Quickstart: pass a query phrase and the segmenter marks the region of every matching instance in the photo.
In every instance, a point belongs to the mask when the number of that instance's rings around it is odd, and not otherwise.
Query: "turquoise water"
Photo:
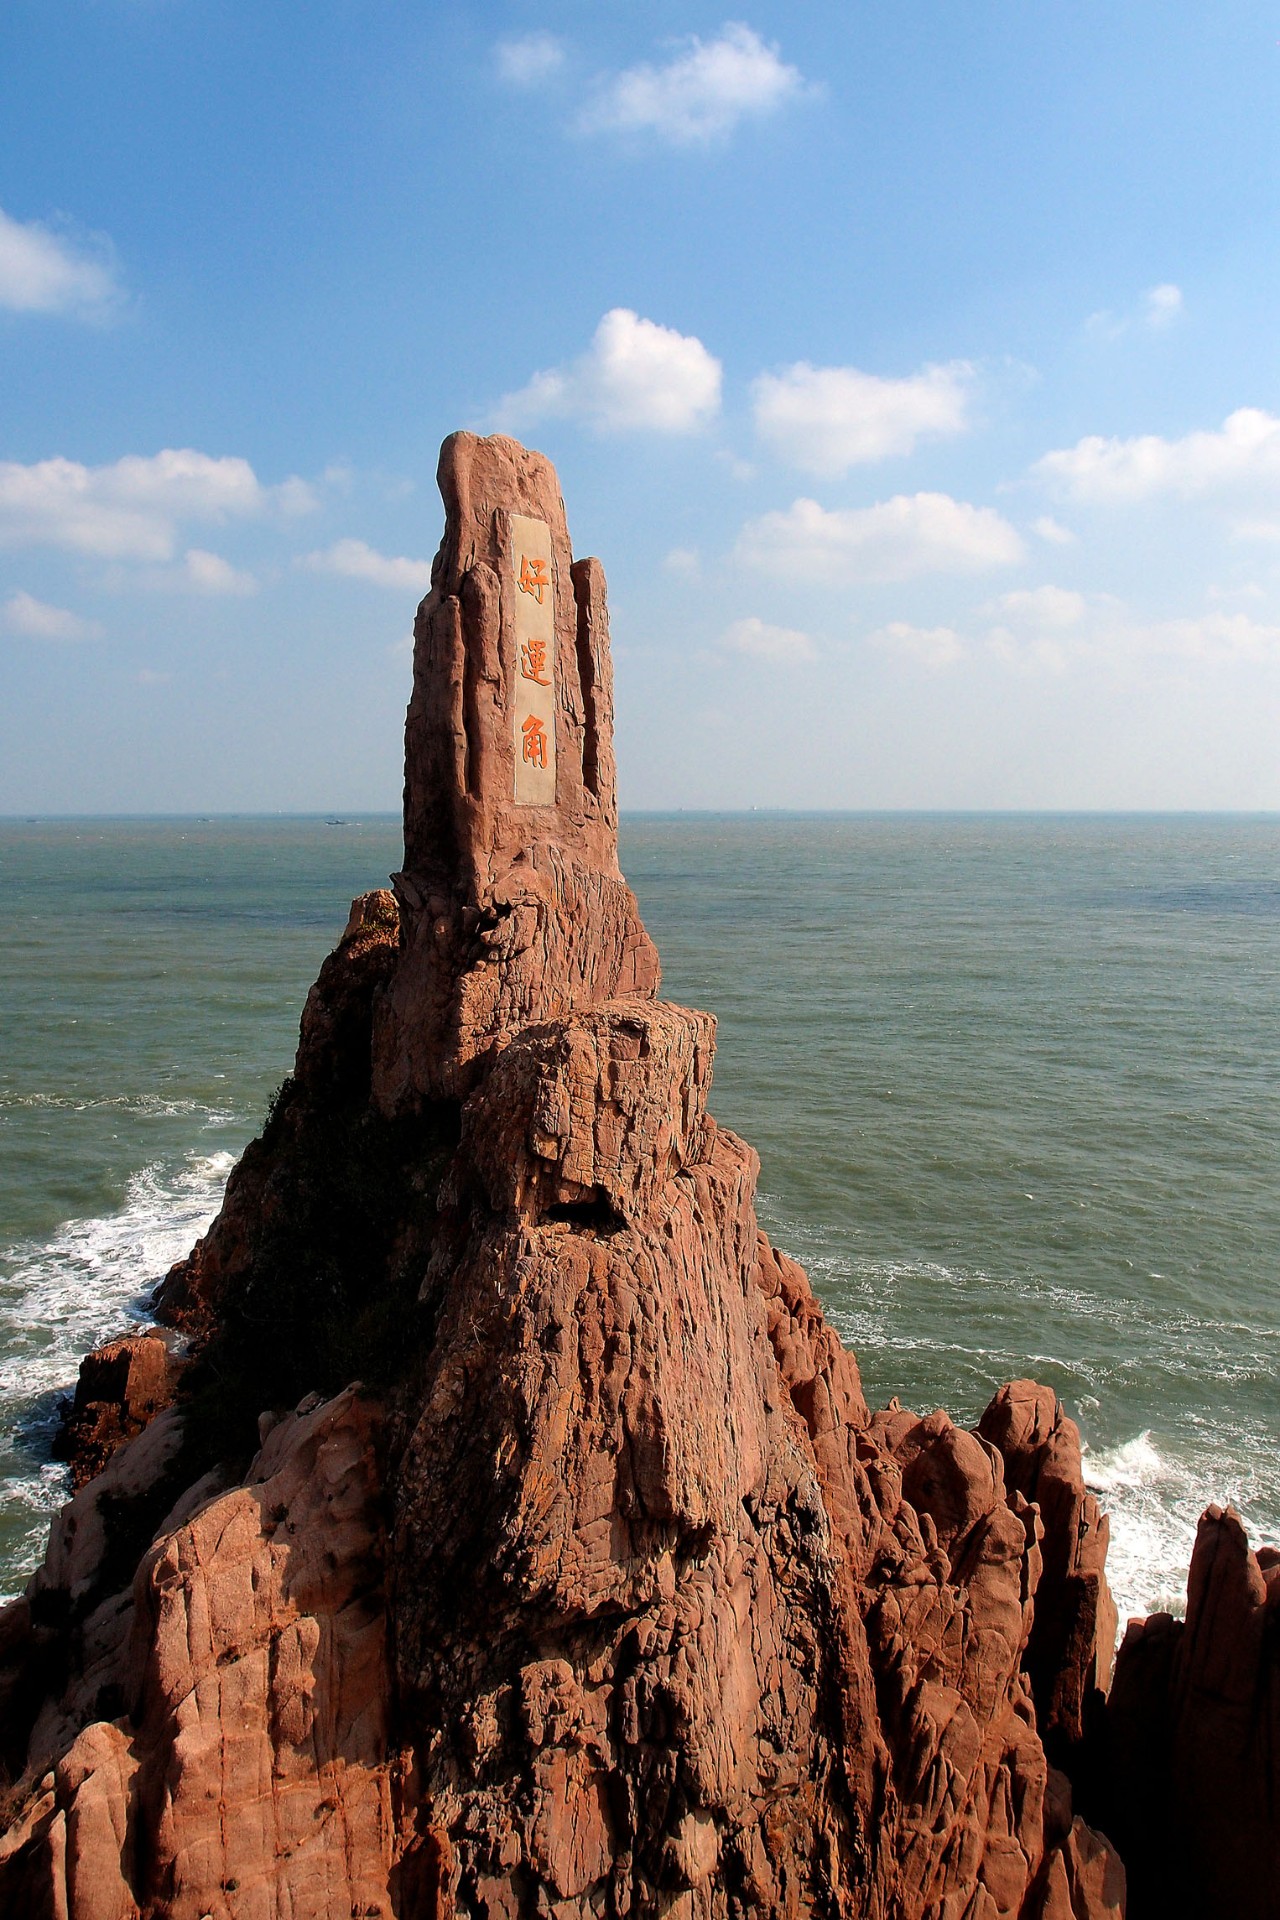
[[[1084,1427],[1090,1476],[1113,1515],[1112,1572],[1122,1612],[1178,1602],[1196,1518],[1209,1499],[1236,1501],[1256,1533],[1280,1539],[1280,1306],[1280,819],[684,815],[624,820],[623,862],[664,958],[664,992],[720,1017],[714,1110],[762,1153],[761,1218],[774,1239],[806,1264],[836,1324],[858,1353],[869,1397],[975,1417],[1000,1381],[1027,1372],[1056,1386]],[[73,1381],[79,1352],[142,1311],[145,1292],[211,1217],[227,1172],[289,1066],[303,997],[356,892],[381,883],[400,858],[395,820],[0,822],[0,1590],[18,1586],[64,1486],[46,1451],[58,1391]]]

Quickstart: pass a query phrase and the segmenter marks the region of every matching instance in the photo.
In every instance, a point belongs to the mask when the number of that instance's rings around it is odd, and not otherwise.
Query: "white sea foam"
[[[1280,1537],[1280,1506],[1267,1436],[1233,1433],[1205,1425],[1190,1437],[1155,1439],[1149,1430],[1113,1447],[1093,1450],[1085,1443],[1085,1483],[1096,1492],[1112,1523],[1107,1572],[1123,1626],[1128,1617],[1158,1611],[1185,1612],[1187,1575],[1200,1517],[1210,1504],[1231,1505],[1241,1514],[1254,1547]]]
[[[1085,1478],[1111,1520],[1107,1572],[1122,1625],[1131,1616],[1185,1610],[1187,1573],[1200,1517],[1210,1504],[1235,1506],[1255,1545],[1280,1539],[1280,1485],[1275,1468],[1273,1428],[1233,1424],[1222,1417],[1234,1382],[1268,1365],[1276,1330],[1239,1324],[1124,1296],[1007,1276],[931,1262],[903,1263],[832,1250],[837,1234],[820,1224],[780,1216],[765,1194],[760,1211],[772,1235],[805,1264],[843,1341],[863,1358],[865,1378],[923,1411],[939,1402],[964,1424],[973,1423],[1000,1381],[1028,1375],[1053,1382],[1083,1428]],[[1164,1372],[1174,1390],[1163,1430],[1145,1428],[1109,1445],[1100,1444],[1099,1433],[1114,1432],[1134,1394],[1134,1374],[1144,1366]],[[1056,1348],[1032,1347],[1028,1333],[1043,1337],[1051,1321],[1057,1332]],[[1194,1355],[1196,1375],[1181,1362]],[[1140,1390],[1150,1407],[1150,1380]],[[1021,1309],[1030,1299],[1034,1319]]]
[[[1193,1467],[1159,1451],[1148,1430],[1115,1446],[1094,1451],[1085,1443],[1083,1464],[1086,1482],[1111,1519],[1107,1572],[1122,1627],[1129,1617],[1162,1611],[1180,1614],[1185,1610],[1187,1572],[1200,1514],[1213,1497],[1213,1489],[1202,1482]]]
[[[44,1110],[82,1113],[103,1110],[115,1110],[148,1118],[167,1118],[199,1116],[205,1128],[232,1124],[238,1117],[231,1108],[211,1108],[202,1102],[187,1098],[172,1098],[156,1094],[86,1096],[40,1092],[17,1094],[0,1090],[0,1111]]]
[[[9,1585],[38,1558],[49,1513],[67,1496],[63,1469],[47,1460],[47,1446],[58,1417],[58,1394],[73,1387],[82,1354],[100,1342],[148,1318],[150,1292],[169,1267],[187,1252],[215,1215],[235,1156],[228,1152],[189,1153],[176,1164],[159,1162],[131,1176],[122,1206],[110,1214],[66,1222],[46,1242],[24,1241],[0,1251],[0,1520],[11,1545],[18,1534],[22,1567],[9,1569]]]

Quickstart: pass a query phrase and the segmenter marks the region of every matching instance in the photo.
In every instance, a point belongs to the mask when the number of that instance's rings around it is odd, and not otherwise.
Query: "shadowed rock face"
[[[1239,1515],[1213,1506],[1202,1516],[1191,1563],[1185,1623],[1164,1614],[1130,1622],[1117,1659],[1110,1732],[1109,1815],[1141,1870],[1133,1912],[1139,1920],[1177,1911],[1230,1914],[1233,1920],[1273,1920],[1280,1911],[1280,1554],[1273,1547],[1251,1552]]]
[[[113,1428],[104,1359],[86,1389],[96,1472],[55,1522],[45,1566],[0,1622],[0,1688],[12,1821],[0,1847],[0,1911],[77,1920],[419,1916],[837,1916],[848,1920],[1098,1920],[1124,1911],[1124,1872],[1112,1846],[1074,1814],[1070,1781],[1045,1758],[1044,1728],[1071,1767],[1107,1684],[1111,1633],[1103,1522],[1081,1482],[1078,1437],[1051,1394],[1024,1381],[1002,1391],[974,1434],[896,1406],[874,1414],[800,1267],[769,1245],[755,1221],[756,1155],[707,1113],[715,1022],[656,1000],[657,960],[617,866],[605,584],[597,562],[573,563],[554,472],[513,441],[457,435],[441,454],[447,530],[418,626],[407,741],[405,866],[394,891],[363,897],[306,1002],[295,1073],[230,1181],[220,1219],[161,1289],[158,1310],[189,1342],[176,1403],[111,1452],[142,1417],[136,1392]]]

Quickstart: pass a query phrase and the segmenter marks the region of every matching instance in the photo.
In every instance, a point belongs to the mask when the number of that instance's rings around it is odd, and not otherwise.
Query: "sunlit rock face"
[[[374,1025],[374,1094],[384,1112],[399,1112],[422,1098],[464,1091],[491,1052],[521,1028],[621,994],[654,994],[659,962],[618,867],[612,676],[604,573],[595,560],[573,561],[559,484],[550,462],[510,440],[459,433],[444,443],[438,476],[447,511],[446,532],[415,627],[414,683],[406,727],[405,866],[395,880],[402,918],[402,958]]]
[[[115,1419],[98,1363],[85,1484],[55,1525],[45,1566],[0,1624],[9,1831],[0,1846],[0,1911],[77,1920],[347,1920],[360,1916],[837,1916],[849,1920],[1098,1920],[1124,1912],[1124,1871],[1112,1845],[1077,1815],[1069,1772],[1102,1805],[1098,1751],[1113,1638],[1104,1520],[1082,1484],[1078,1435],[1051,1392],[1017,1381],[968,1433],[939,1412],[869,1411],[857,1372],[797,1266],[758,1232],[755,1153],[709,1115],[713,1018],[657,1001],[658,961],[618,867],[607,613],[603,570],[573,557],[554,470],[512,440],[455,435],[440,457],[447,528],[418,624],[406,743],[405,861],[391,891],[363,896],[306,1002],[295,1071],[231,1180],[220,1219],[161,1289],[157,1315],[186,1345],[154,1418],[137,1391]]]

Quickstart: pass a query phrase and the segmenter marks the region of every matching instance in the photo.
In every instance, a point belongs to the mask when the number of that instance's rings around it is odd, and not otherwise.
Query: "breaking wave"
[[[1181,1311],[1157,1311],[1134,1300],[927,1262],[914,1264],[850,1256],[828,1227],[784,1215],[767,1194],[760,1195],[761,1219],[772,1238],[804,1263],[832,1322],[859,1360],[869,1401],[883,1405],[891,1393],[924,1414],[940,1404],[961,1424],[974,1424],[996,1388],[1008,1379],[1031,1376],[1055,1387],[1082,1429],[1085,1479],[1111,1520],[1107,1570],[1122,1630],[1128,1618],[1157,1611],[1185,1612],[1187,1572],[1200,1518],[1210,1504],[1237,1508],[1254,1545],[1280,1540],[1280,1494],[1271,1429],[1229,1420],[1233,1383],[1261,1371],[1272,1374],[1275,1332]],[[1159,1405],[1167,1387],[1168,1419],[1120,1439],[1135,1404]]]
[[[47,1458],[63,1395],[73,1387],[82,1354],[131,1325],[146,1323],[153,1286],[206,1229],[216,1213],[234,1157],[230,1152],[187,1153],[178,1163],[155,1162],[129,1178],[123,1203],[114,1213],[66,1222],[46,1241],[23,1240],[0,1251],[0,1546],[10,1587],[36,1564],[43,1547],[48,1517],[67,1495],[65,1469]]]

